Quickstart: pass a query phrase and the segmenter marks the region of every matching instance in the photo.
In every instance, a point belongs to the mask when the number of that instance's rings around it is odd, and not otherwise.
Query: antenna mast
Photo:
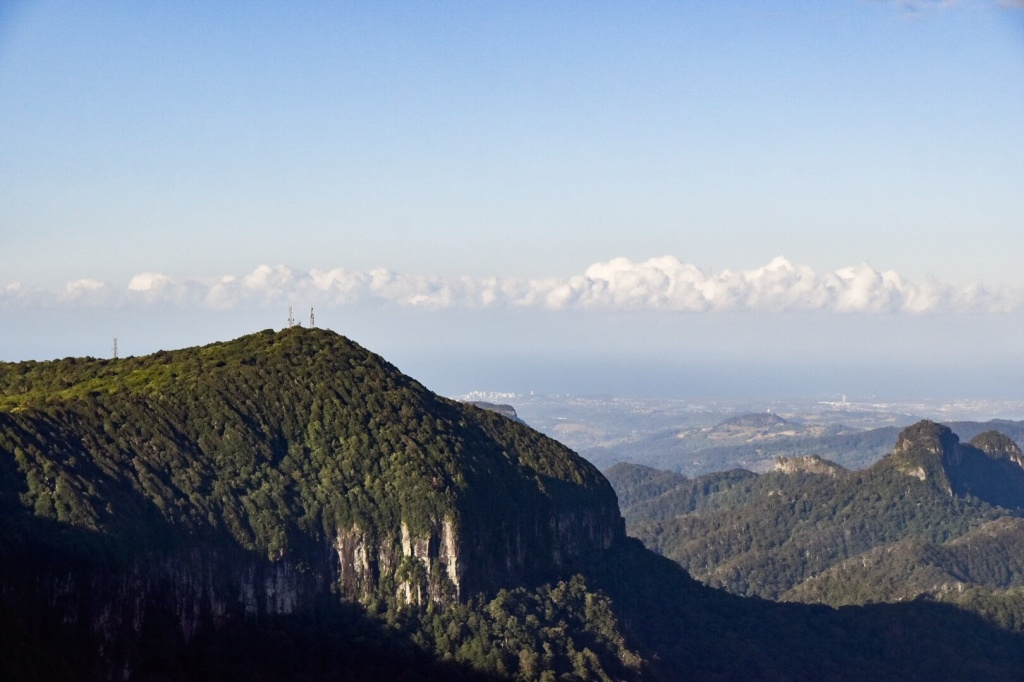
[[[288,328],[295,326],[295,321],[293,315],[293,310],[292,306],[289,306],[288,313]]]
[[[312,306],[310,310],[310,314],[309,327],[314,329],[315,325],[315,319],[314,310]]]
[[[118,359],[118,341],[117,337],[114,337],[113,342],[113,359]]]

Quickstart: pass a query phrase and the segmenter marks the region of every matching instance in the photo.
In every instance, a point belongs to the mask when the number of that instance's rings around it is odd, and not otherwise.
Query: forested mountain
[[[285,557],[326,536],[342,560],[344,590],[352,596],[368,596],[398,574],[402,557],[412,555],[436,574],[405,583],[418,600],[452,601],[462,594],[517,583],[531,572],[544,572],[580,551],[609,546],[621,527],[615,498],[605,478],[566,448],[496,414],[439,398],[379,358],[333,334],[294,328],[283,334],[262,333],[236,342],[124,360],[75,360],[6,366],[0,374],[0,445],[13,456],[27,486],[19,498],[40,516],[128,539],[138,548],[195,538],[230,538],[237,546],[274,558]],[[504,497],[522,501],[520,511],[494,502]]]
[[[1020,448],[1007,435],[989,430],[964,443],[948,428],[925,420],[902,431],[892,453],[865,471],[848,471],[819,458],[780,458],[774,472],[758,475],[738,470],[691,479],[623,463],[606,472],[622,500],[628,531],[652,549],[676,561],[704,583],[742,595],[843,605],[929,597],[969,606],[1015,628],[1024,626],[1021,594],[1024,587],[1024,543],[1020,541],[1024,510],[1024,471]]]
[[[700,585],[676,565],[625,537],[612,486],[596,469],[563,446],[500,414],[440,398],[365,349],[332,332],[294,327],[201,347],[117,360],[75,359],[0,365],[0,678],[22,680],[185,679],[547,679],[932,679],[943,676],[1014,680],[1024,665],[1022,636],[947,605],[919,603],[843,610],[745,599]],[[740,473],[690,495],[697,501],[758,485],[760,477]],[[643,481],[667,495],[680,478],[642,474]],[[1014,454],[997,438],[984,446],[1008,463]]]
[[[186,640],[233,611],[240,617],[287,614],[313,607],[333,591],[383,613],[408,605],[426,608],[457,605],[478,594],[539,581],[582,554],[609,547],[623,532],[615,496],[600,472],[560,444],[496,413],[437,397],[379,357],[330,332],[295,327],[276,334],[268,331],[227,343],[120,360],[69,359],[53,362],[8,364],[0,367],[0,462],[2,487],[5,597],[16,613],[33,600],[49,599],[56,619],[81,625],[107,649],[116,648],[136,624],[161,611],[179,623]],[[72,566],[75,586],[61,585]],[[123,665],[116,657],[95,665]],[[70,589],[71,602],[57,596]]]

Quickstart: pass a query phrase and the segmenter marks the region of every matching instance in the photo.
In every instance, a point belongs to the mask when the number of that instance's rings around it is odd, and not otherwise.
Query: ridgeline
[[[925,599],[948,602],[974,611],[1005,627],[1024,630],[1024,544],[1020,541],[1024,512],[1024,459],[1017,444],[1003,433],[984,431],[965,444],[946,426],[924,420],[901,431],[892,453],[865,471],[849,471],[817,457],[778,458],[775,471],[760,475],[737,470],[692,479],[623,463],[606,472],[624,500],[629,533],[642,540],[646,546],[675,561],[705,583],[741,595],[839,606]]]

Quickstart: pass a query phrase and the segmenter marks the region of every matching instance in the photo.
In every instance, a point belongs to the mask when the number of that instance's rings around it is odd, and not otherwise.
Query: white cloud
[[[129,291],[147,292],[161,289],[172,282],[171,278],[163,274],[145,272],[134,276],[130,281],[127,287]]]
[[[295,304],[332,307],[360,304],[387,305],[428,310],[494,308],[544,308],[554,310],[645,310],[688,313],[719,311],[796,312],[826,312],[851,314],[1008,313],[1024,310],[1024,296],[1021,289],[994,289],[977,282],[959,285],[930,278],[915,283],[891,271],[880,272],[866,263],[822,274],[781,257],[752,270],[711,272],[668,255],[639,262],[622,257],[593,264],[582,273],[563,278],[538,279],[446,277],[401,274],[389,270],[351,271],[341,269],[300,271],[283,265],[261,265],[248,274],[224,276],[210,280],[172,277],[161,273],[145,272],[134,275],[123,289],[91,278],[68,282],[62,291],[54,293],[27,290],[17,282],[0,291],[0,305],[164,305],[225,309]]]
[[[81,303],[100,304],[108,302],[112,293],[110,288],[106,283],[92,279],[85,278],[67,282],[63,291],[58,296],[58,300],[75,303]]]
[[[20,282],[12,282],[4,287],[0,292],[0,307],[15,301],[22,295],[22,286]]]

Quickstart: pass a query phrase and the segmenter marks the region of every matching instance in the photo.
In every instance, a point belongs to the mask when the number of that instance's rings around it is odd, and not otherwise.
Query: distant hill
[[[619,495],[621,508],[629,529],[637,522],[669,520],[693,512],[710,510],[735,503],[737,496],[747,497],[762,481],[758,475],[740,468],[690,479],[674,472],[667,472],[636,464],[620,463],[606,470],[605,474]]]
[[[0,365],[0,508],[4,509],[0,563],[8,612],[63,623],[68,638],[97,643],[105,657],[82,660],[100,679],[114,670],[140,671],[153,662],[145,657],[149,618],[168,619],[158,632],[176,624],[160,655],[183,655],[174,643],[214,634],[214,624],[232,615],[236,622],[314,612],[332,593],[367,606],[371,612],[440,607],[458,609],[472,597],[553,577],[580,556],[609,548],[624,532],[612,488],[595,468],[560,444],[496,413],[437,397],[378,356],[336,334],[295,327],[202,347],[115,360],[81,358]]]
[[[997,419],[984,422],[970,421],[951,421],[944,423],[963,440],[971,440],[982,433],[994,431],[1002,434],[1008,437],[1016,443],[1024,443],[1024,421],[1017,421],[1001,419]]]
[[[629,462],[657,468],[678,471],[689,476],[699,475],[739,467],[751,470],[769,470],[777,456],[794,457],[816,455],[836,462],[848,468],[863,468],[875,462],[891,450],[899,431],[896,426],[865,430],[852,429],[838,425],[806,424],[788,420],[771,413],[755,413],[730,418],[711,428],[670,429],[635,440],[629,440],[607,446],[583,448],[580,453],[599,466],[607,467],[619,462]]]
[[[894,426],[869,429],[860,429],[787,419],[769,412],[738,415],[709,428],[673,428],[603,446],[581,448],[580,453],[603,469],[620,462],[628,462],[695,476],[739,467],[758,472],[770,471],[779,455],[791,458],[815,455],[834,462],[848,469],[865,469],[892,451],[901,429]],[[993,420],[986,422],[952,421],[947,425],[966,440],[986,431],[997,430],[1018,442],[1024,442],[1024,421]]]
[[[724,420],[718,426],[716,431],[720,433],[734,427],[739,430],[754,429],[764,432],[775,432],[795,427],[789,421],[771,412],[738,415]]]
[[[514,406],[506,404],[497,404],[484,401],[472,401],[469,403],[477,407],[495,412],[507,418],[517,421],[521,421],[518,416],[514,407]]]

